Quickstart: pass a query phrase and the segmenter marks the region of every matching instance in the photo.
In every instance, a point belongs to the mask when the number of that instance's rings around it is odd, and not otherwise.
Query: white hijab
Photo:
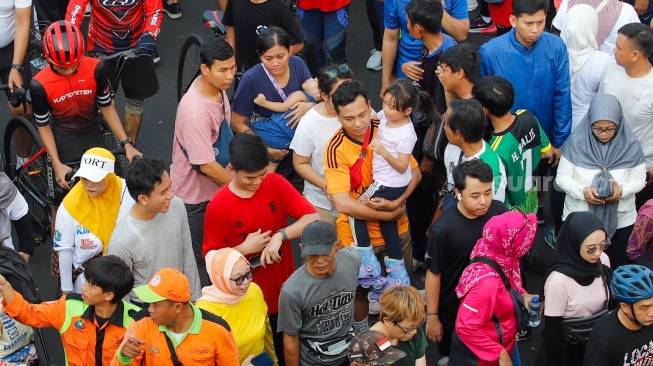
[[[595,9],[592,6],[584,4],[581,4],[571,7],[565,19],[561,33],[561,37],[567,48],[569,59],[569,67],[572,84],[578,72],[589,58],[592,52],[598,49],[598,45],[596,39],[596,35],[598,31],[598,16]]]

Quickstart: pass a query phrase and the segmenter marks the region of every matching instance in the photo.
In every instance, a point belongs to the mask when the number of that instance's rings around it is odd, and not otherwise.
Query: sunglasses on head
[[[337,76],[341,76],[349,71],[349,68],[347,64],[341,64],[335,68],[328,71],[325,74],[328,78],[333,79],[339,77]]]

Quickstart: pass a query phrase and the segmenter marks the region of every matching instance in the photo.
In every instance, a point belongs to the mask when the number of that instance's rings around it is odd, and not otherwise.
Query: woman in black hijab
[[[610,243],[600,219],[590,212],[572,212],[567,218],[561,228],[556,245],[556,258],[545,277],[544,294],[544,305],[545,327],[543,334],[544,343],[538,355],[537,365],[582,366],[585,347],[583,340],[573,340],[565,336],[563,321],[567,319],[586,318],[606,310],[610,300],[609,286],[611,274],[608,257],[603,253]]]

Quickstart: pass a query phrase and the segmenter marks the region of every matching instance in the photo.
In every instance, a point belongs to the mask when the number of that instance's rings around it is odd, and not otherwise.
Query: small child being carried
[[[286,116],[293,111],[296,104],[300,102],[321,102],[320,94],[316,78],[311,78],[306,80],[302,85],[302,91],[297,91],[290,94],[284,102],[272,102],[267,100],[264,94],[260,94],[254,99],[254,103],[262,107],[274,112],[269,119],[260,120],[252,124],[251,129],[263,139],[269,148],[283,150],[287,150],[294,136],[295,130],[290,124],[291,117]],[[268,172],[275,172],[280,161],[271,158],[268,167]]]

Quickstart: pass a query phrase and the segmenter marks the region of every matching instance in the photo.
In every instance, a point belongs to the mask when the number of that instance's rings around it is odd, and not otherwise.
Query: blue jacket
[[[481,76],[494,75],[503,77],[511,82],[515,91],[515,101],[511,110],[512,114],[519,109],[526,109],[534,114],[554,147],[560,148],[570,134],[572,116],[571,105],[569,64],[567,50],[565,45],[561,38],[545,32],[538,39],[532,48],[528,48],[519,43],[515,34],[515,28],[508,33],[493,39],[480,47],[480,53],[482,57]]]

